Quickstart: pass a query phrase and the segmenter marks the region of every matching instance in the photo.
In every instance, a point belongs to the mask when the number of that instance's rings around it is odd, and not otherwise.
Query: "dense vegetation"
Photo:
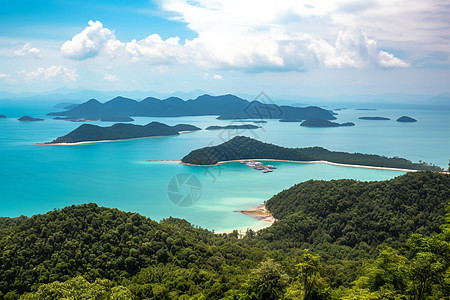
[[[243,239],[239,239],[237,233],[218,235],[206,230],[194,227],[184,220],[169,218],[158,223],[134,213],[128,213],[91,204],[70,207],[31,217],[0,218],[0,299],[253,299],[447,299],[450,295],[450,217],[445,224],[445,206],[450,202],[450,176],[429,172],[417,172],[404,175],[388,181],[376,182],[358,182],[353,180],[311,181],[296,185],[276,195],[266,205],[280,221],[258,233],[249,230]]]
[[[390,158],[383,156],[357,153],[335,152],[320,147],[302,148],[287,148],[261,142],[248,137],[238,136],[226,142],[216,146],[202,148],[191,152],[182,158],[182,162],[191,164],[202,165],[213,165],[223,161],[245,159],[273,159],[299,161],[313,161],[324,160],[337,163],[371,166],[423,170],[442,171],[442,169],[436,166],[423,163],[414,163],[405,159],[396,157]]]
[[[137,138],[157,136],[164,136],[177,135],[182,131],[191,131],[200,130],[200,128],[186,124],[180,124],[172,126],[157,122],[152,122],[146,125],[124,124],[121,123],[115,124],[109,127],[105,127],[89,124],[84,124],[64,136],[58,138],[47,144],[66,143],[73,143],[91,141],[114,140],[128,139]]]
[[[280,221],[256,234],[250,230],[242,240],[237,233],[218,235],[206,230],[194,227],[184,220],[169,218],[158,223],[135,213],[128,213],[91,204],[70,207],[31,217],[0,218],[0,299],[144,299],[401,299],[447,299],[450,295],[450,219],[445,223],[445,206],[450,202],[450,176],[429,171],[405,174],[387,182],[359,182],[351,180],[311,181],[296,185],[276,195],[266,205]]]

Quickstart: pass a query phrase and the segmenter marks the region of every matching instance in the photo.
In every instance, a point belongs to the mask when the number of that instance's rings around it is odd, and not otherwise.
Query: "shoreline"
[[[41,146],[70,146],[81,145],[99,143],[109,142],[124,141],[142,139],[160,137],[177,136],[183,133],[194,132],[196,131],[180,131],[178,134],[174,135],[168,135],[150,136],[144,137],[128,138],[124,139],[106,140],[86,141],[71,143],[37,143],[34,145]]]
[[[181,164],[189,166],[202,167],[207,167],[216,166],[227,163],[247,161],[275,161],[279,162],[300,163],[308,164],[319,163],[328,164],[330,165],[346,167],[361,168],[368,169],[387,170],[391,171],[412,172],[416,172],[419,170],[397,168],[383,167],[370,166],[360,165],[347,164],[331,162],[323,160],[315,161],[295,161],[291,160],[269,159],[238,159],[240,160],[235,160],[221,161],[215,164],[211,165],[202,165],[186,163],[180,161],[180,165]]]
[[[260,204],[255,208],[253,208],[245,210],[233,211],[236,212],[241,213],[245,215],[255,219],[259,221],[263,221],[268,222],[271,224],[278,220],[273,217],[273,216],[267,209],[265,206],[265,203],[261,204]]]

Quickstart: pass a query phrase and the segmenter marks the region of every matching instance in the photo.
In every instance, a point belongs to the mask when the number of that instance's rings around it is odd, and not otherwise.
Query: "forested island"
[[[403,116],[399,118],[395,121],[400,122],[417,122],[417,120],[408,116]]]
[[[236,125],[218,126],[210,126],[204,129],[207,130],[227,130],[232,129],[230,130],[248,129],[257,129],[261,127],[249,124],[245,124],[241,125]]]
[[[450,295],[449,283],[450,243],[450,216],[445,219],[446,207],[450,198],[450,176],[433,172],[413,172],[388,181],[372,182],[361,182],[353,180],[311,181],[298,184],[272,197],[265,205],[278,220],[270,227],[257,232],[249,230],[243,238],[238,238],[237,230],[230,234],[218,234],[196,227],[181,219],[170,218],[157,222],[138,214],[87,204],[69,207],[30,217],[0,218],[0,299],[265,299],[328,299],[448,299]]]
[[[300,126],[305,127],[345,127],[355,126],[355,124],[351,122],[342,123],[332,122],[327,120],[316,118],[312,119],[310,119],[303,121],[300,125]]]
[[[370,154],[340,152],[330,151],[321,147],[299,148],[287,148],[263,142],[248,137],[238,136],[226,142],[216,146],[202,148],[193,151],[181,159],[182,163],[194,165],[215,165],[220,162],[236,160],[255,159],[269,159],[291,161],[326,161],[336,163],[377,167],[399,168],[401,169],[422,170],[443,171],[440,167],[424,163],[414,163],[406,159],[397,157],[388,157]]]
[[[44,119],[31,117],[29,116],[23,116],[19,118],[18,121],[23,121],[27,122],[34,121],[44,121]]]
[[[118,123],[109,127],[105,127],[89,124],[83,124],[71,132],[64,136],[57,138],[51,142],[46,143],[43,145],[62,144],[72,144],[86,142],[88,142],[122,140],[140,138],[160,136],[168,136],[179,135],[180,132],[193,131],[202,130],[195,126],[187,124],[180,124],[172,126],[157,122],[152,122],[146,125],[124,124]]]
[[[117,97],[109,101],[102,103],[94,99],[88,101],[71,108],[65,111],[48,113],[49,116],[58,116],[67,118],[67,120],[116,120],[127,117],[168,117],[193,116],[218,115],[218,119],[226,119],[230,120],[235,119],[249,120],[270,119],[298,119],[319,118],[327,120],[332,120],[336,119],[331,111],[315,106],[304,107],[282,106],[270,103],[265,103],[258,101],[248,101],[231,94],[218,96],[213,96],[205,94],[194,99],[185,101],[176,97],[172,97],[162,100],[151,97],[146,98],[140,101],[122,97]]]

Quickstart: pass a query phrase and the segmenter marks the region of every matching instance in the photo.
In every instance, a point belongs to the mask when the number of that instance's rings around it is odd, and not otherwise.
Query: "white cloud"
[[[71,70],[64,66],[58,65],[54,65],[46,68],[40,67],[33,71],[29,72],[24,70],[19,72],[19,74],[22,74],[26,80],[41,80],[56,79],[60,79],[66,81],[75,81],[80,77],[75,69]]]
[[[248,72],[279,71],[304,71],[316,66],[328,68],[386,68],[409,67],[411,62],[418,57],[411,54],[413,47],[404,47],[398,41],[411,42],[422,45],[423,41],[414,36],[413,25],[434,28],[450,28],[449,21],[429,21],[428,25],[413,24],[413,19],[405,15],[407,11],[426,24],[426,16],[430,17],[431,12],[442,6],[443,0],[433,0],[431,4],[424,5],[417,0],[396,0],[395,4],[386,0],[373,0],[362,3],[354,0],[337,0],[332,2],[323,0],[280,0],[275,2],[270,0],[222,0],[210,1],[168,0],[161,3],[162,9],[176,14],[175,20],[186,23],[189,28],[197,33],[198,37],[188,40],[182,41],[177,37],[172,37],[165,40],[155,33],[141,40],[119,41],[110,29],[103,27],[102,23],[90,21],[88,26],[81,32],[62,45],[61,50],[65,56],[76,59],[85,59],[98,56],[102,57],[128,59],[132,62],[144,62],[154,66],[183,65],[220,70],[224,69],[241,70]],[[401,53],[406,59],[395,56],[393,53]],[[401,37],[404,29],[409,39]],[[405,7],[404,12],[399,7],[399,3]],[[399,20],[404,20],[406,24],[399,24]]]
[[[379,51],[378,56],[378,61],[381,66],[386,67],[409,67],[409,64],[406,63],[397,58],[393,55],[384,51]]]
[[[213,77],[213,79],[218,80],[223,80],[223,77],[221,75],[217,74],[216,73]]]
[[[42,56],[39,49],[32,47],[30,43],[25,43],[23,47],[16,50],[14,52],[15,55],[18,56],[22,57],[27,56],[31,56],[38,59],[41,58],[42,58]]]
[[[118,81],[118,79],[115,75],[111,74],[105,74],[105,76],[103,78],[104,80],[112,82]]]
[[[94,22],[90,20],[87,27],[81,32],[74,36],[71,41],[66,41],[61,48],[61,52],[67,57],[81,60],[97,56],[102,50],[106,51],[111,56],[112,56],[123,47],[122,43],[116,40],[113,32],[106,28],[104,28],[102,23],[98,21]]]

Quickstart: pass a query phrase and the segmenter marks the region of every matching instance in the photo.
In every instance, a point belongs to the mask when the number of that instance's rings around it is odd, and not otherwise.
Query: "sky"
[[[212,93],[242,93],[257,94],[261,91],[274,95],[331,96],[342,94],[375,94],[386,93],[437,94],[450,93],[450,2],[446,0],[276,0],[155,0],[89,0],[68,1],[64,0],[3,0],[0,4],[0,91],[15,92],[42,92],[60,88],[102,90],[100,91],[131,90],[155,91],[166,93],[199,89]]]

